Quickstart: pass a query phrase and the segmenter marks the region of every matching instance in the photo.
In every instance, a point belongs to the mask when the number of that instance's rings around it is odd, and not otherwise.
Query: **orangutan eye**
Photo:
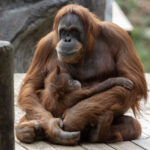
[[[71,30],[71,34],[74,38],[78,38],[76,39],[80,40],[80,33],[78,29],[74,28]]]
[[[61,38],[65,37],[66,33],[67,33],[66,29],[62,28],[59,30],[60,39]]]

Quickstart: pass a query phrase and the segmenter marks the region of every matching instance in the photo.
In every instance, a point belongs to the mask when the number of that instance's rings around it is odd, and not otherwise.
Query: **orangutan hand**
[[[46,130],[46,135],[49,140],[50,141],[57,144],[68,145],[75,145],[79,142],[80,138],[80,132],[78,131],[74,132],[70,132],[64,131],[62,130],[63,124],[62,120],[58,118],[53,118],[49,120],[48,128]]]

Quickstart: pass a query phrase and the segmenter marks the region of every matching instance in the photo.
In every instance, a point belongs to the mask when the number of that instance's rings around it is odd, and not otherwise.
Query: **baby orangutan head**
[[[55,87],[59,90],[63,91],[64,92],[70,92],[72,91],[81,89],[81,83],[79,81],[75,80],[73,80],[69,74],[65,72],[61,72],[61,70],[59,66],[57,66],[52,76],[53,76],[51,80],[51,86]]]

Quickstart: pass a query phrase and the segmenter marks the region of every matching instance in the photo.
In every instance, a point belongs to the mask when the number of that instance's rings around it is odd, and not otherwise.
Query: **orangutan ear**
[[[57,64],[56,69],[56,73],[59,74],[60,74],[60,68]]]

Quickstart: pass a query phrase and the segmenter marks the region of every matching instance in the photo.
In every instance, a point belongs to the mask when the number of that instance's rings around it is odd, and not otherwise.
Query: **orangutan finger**
[[[64,127],[63,122],[61,119],[60,124],[60,128],[63,129],[63,125]]]
[[[16,128],[16,132],[33,132],[34,130],[34,128],[25,127],[23,128]]]
[[[68,139],[71,139],[75,138],[80,137],[80,131],[73,132],[61,131],[60,133],[60,137]]]
[[[77,144],[80,139],[80,132],[79,131],[75,132],[67,132],[62,130],[62,131],[59,132],[59,134],[56,139],[56,142],[60,144],[73,145]]]

